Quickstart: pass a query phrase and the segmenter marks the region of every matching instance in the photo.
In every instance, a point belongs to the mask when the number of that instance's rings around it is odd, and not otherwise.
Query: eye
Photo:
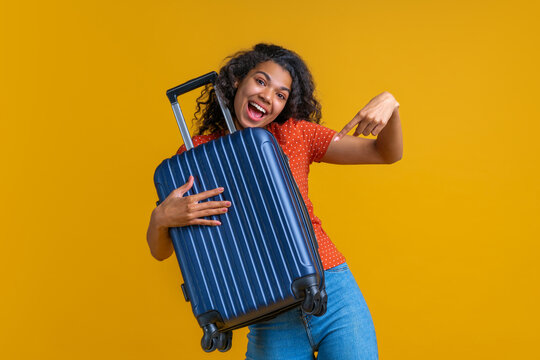
[[[265,82],[261,79],[260,78],[256,78],[255,81],[260,85],[264,86],[265,84]]]
[[[279,92],[277,96],[281,99],[284,100],[286,100],[286,98],[284,94],[280,93]]]

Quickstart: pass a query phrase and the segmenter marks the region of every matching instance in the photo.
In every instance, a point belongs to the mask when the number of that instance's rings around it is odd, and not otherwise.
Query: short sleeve
[[[315,162],[320,162],[324,156],[334,136],[337,132],[324,126],[318,124],[305,121],[302,121],[302,125],[303,135],[305,140],[307,144],[307,148],[309,152],[310,163]]]
[[[181,145],[176,154],[177,155],[181,154],[186,151],[186,147],[185,145]]]
[[[191,138],[192,140],[193,146],[196,147],[209,141],[216,139],[224,134],[220,133],[214,133],[216,134],[204,135],[196,135]],[[184,143],[178,150],[176,154],[177,155],[181,154],[186,151],[186,147]]]

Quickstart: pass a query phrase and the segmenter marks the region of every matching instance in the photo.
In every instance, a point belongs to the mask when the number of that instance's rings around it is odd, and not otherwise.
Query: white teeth
[[[266,114],[265,108],[264,110],[261,106],[260,106],[257,104],[253,102],[250,102],[250,104],[256,108],[264,114]]]

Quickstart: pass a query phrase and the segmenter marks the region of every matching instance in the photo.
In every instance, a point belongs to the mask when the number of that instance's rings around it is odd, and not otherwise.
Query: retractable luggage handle
[[[231,134],[235,132],[236,129],[229,110],[224,104],[221,93],[214,85],[218,75],[215,71],[211,72],[194,79],[188,81],[180,85],[170,89],[166,93],[168,98],[171,103],[173,111],[179,127],[186,149],[189,150],[194,147],[191,138],[188,128],[177,99],[180,95],[205,85],[211,83],[214,88],[220,107],[225,119],[228,129]]]

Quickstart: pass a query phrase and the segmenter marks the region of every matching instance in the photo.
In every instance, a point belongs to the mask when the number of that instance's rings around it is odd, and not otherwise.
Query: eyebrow
[[[268,82],[270,82],[272,81],[270,76],[266,73],[262,71],[258,71],[254,74],[261,74],[266,78]],[[286,91],[290,93],[291,91],[290,89],[284,86],[280,87],[280,89]]]

